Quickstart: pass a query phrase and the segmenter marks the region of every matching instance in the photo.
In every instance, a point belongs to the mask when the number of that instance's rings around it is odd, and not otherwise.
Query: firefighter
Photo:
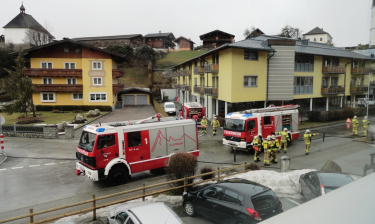
[[[204,115],[201,121],[202,133],[205,134],[206,134],[206,129],[208,124],[207,120],[205,116]]]
[[[215,137],[217,130],[217,128],[220,127],[220,124],[216,115],[214,119],[211,123],[211,124],[213,128],[213,134]]]
[[[357,116],[354,116],[352,120],[352,126],[353,136],[356,136],[358,133],[357,134],[358,130],[358,123]]]
[[[198,126],[198,115],[193,115],[192,118],[195,122],[196,124],[196,129]]]
[[[269,159],[269,153],[268,148],[269,150],[269,146],[268,144],[270,140],[271,142],[271,136],[267,136],[267,138],[263,140],[263,144],[262,142],[264,153],[264,166],[270,166]]]
[[[278,145],[279,144],[278,141],[274,135],[272,135],[271,138],[270,149],[271,147],[270,157],[270,161],[271,161],[276,164],[277,163],[278,163],[277,159]]]
[[[261,160],[259,158],[260,152],[262,147],[262,143],[261,136],[259,135],[257,136],[255,136],[253,140],[254,156],[254,162],[260,162]]]
[[[365,116],[362,122],[363,122],[364,136],[365,138],[367,136],[367,132],[369,124],[369,121],[367,120],[367,116]]]
[[[275,134],[281,135],[280,143],[280,147],[278,149],[279,153],[282,147],[284,148],[284,153],[287,153],[287,144],[289,140],[290,142],[290,138],[288,134],[288,129],[286,128],[284,128],[282,132],[276,132]]]
[[[304,135],[305,147],[305,151],[307,156],[309,153],[311,141],[311,137],[314,136],[319,135],[319,133],[313,134],[310,133],[310,130],[306,130]]]

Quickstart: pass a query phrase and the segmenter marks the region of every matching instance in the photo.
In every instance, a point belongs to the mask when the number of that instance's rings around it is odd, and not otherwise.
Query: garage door
[[[138,105],[147,105],[148,103],[147,99],[147,95],[136,95],[137,101],[136,100],[137,104]]]
[[[135,105],[134,95],[124,95],[123,98],[123,105]]]

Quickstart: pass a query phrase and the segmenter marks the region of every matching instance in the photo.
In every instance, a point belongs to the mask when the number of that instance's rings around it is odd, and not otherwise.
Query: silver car
[[[126,203],[109,211],[108,220],[108,224],[146,224],[150,223],[155,224],[179,224],[183,223],[179,217],[166,205],[162,202],[135,202],[133,203]]]

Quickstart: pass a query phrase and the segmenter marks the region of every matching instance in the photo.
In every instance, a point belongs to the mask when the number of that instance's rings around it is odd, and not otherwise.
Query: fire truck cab
[[[197,131],[194,120],[178,120],[155,122],[149,123],[140,121],[135,123],[130,122],[120,123],[115,123],[107,125],[85,125],[77,148],[76,157],[78,161],[76,164],[76,175],[82,174],[95,181],[106,179],[114,183],[124,183],[129,176],[134,173],[162,168],[166,167],[166,162],[171,155],[178,152],[187,152],[197,156],[199,155],[199,148]]]
[[[206,115],[206,108],[204,107],[200,104],[196,102],[187,102],[189,103],[184,103],[182,106],[182,110],[184,111],[180,111],[180,116],[184,118],[182,119],[193,119],[193,116],[196,115],[198,116],[198,121],[200,121],[204,115],[205,117]]]
[[[253,109],[239,112],[235,112],[227,114],[224,122],[223,133],[223,144],[237,150],[241,150],[252,151],[253,143],[253,138],[258,135],[262,135],[263,138],[265,138],[273,133],[283,131],[284,127],[288,129],[288,134],[291,141],[299,138],[299,134],[298,105],[286,105],[286,106],[262,108],[258,109]],[[280,140],[281,135],[274,135]]]

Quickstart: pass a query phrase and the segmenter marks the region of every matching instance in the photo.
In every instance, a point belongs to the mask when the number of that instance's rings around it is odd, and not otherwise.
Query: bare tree
[[[243,34],[245,38],[249,36],[255,29],[256,31],[256,29],[253,25],[250,29],[248,28],[245,29]]]
[[[23,41],[27,44],[29,44],[34,46],[38,46],[46,44],[50,43],[49,42],[49,37],[47,33],[42,32],[31,29],[27,29],[27,30],[25,33],[25,38]]]
[[[302,32],[299,28],[295,28],[288,25],[286,25],[286,26],[282,28],[280,35],[281,36],[290,38],[294,38],[296,39],[300,37]]]

